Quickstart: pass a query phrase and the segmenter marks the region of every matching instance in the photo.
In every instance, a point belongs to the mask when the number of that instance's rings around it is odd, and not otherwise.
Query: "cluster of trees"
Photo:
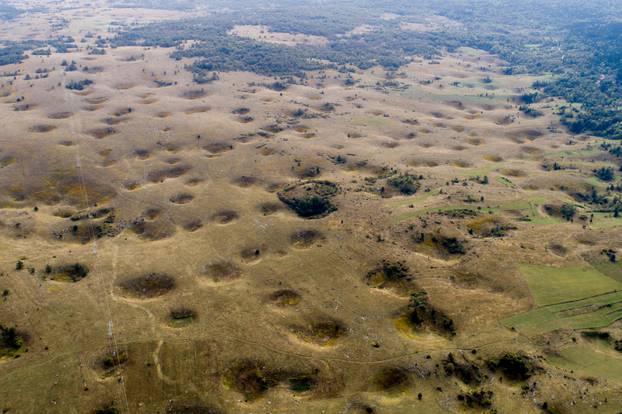
[[[67,83],[65,86],[66,89],[73,90],[81,91],[83,90],[90,85],[94,83],[92,80],[88,79],[84,79],[84,80],[75,81],[73,80]]]
[[[71,37],[65,36],[61,36],[47,41],[30,40],[17,42],[13,41],[2,42],[3,47],[0,47],[0,66],[20,63],[26,58],[26,54],[29,50],[34,55],[42,55],[49,56],[52,52],[53,47],[58,53],[64,53],[76,48],[75,40]]]
[[[0,356],[11,355],[17,351],[19,351],[24,344],[24,339],[17,331],[14,327],[6,327],[0,324]]]
[[[0,48],[0,66],[19,63],[25,59],[25,53],[33,48],[38,46],[38,42],[5,42],[4,47]]]

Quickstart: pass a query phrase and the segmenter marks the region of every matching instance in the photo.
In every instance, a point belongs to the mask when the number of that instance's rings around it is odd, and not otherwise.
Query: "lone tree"
[[[576,208],[574,205],[570,204],[563,204],[560,209],[560,214],[561,212],[562,217],[568,221],[572,221],[576,213]]]
[[[598,178],[603,181],[611,181],[613,180],[615,176],[613,168],[609,167],[602,167],[594,171],[597,178]]]

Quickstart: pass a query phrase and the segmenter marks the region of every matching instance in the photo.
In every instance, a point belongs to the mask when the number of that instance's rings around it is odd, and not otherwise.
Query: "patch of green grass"
[[[401,96],[405,98],[420,101],[437,103],[451,100],[460,101],[466,105],[499,104],[505,103],[510,98],[515,95],[509,92],[499,93],[501,91],[495,91],[494,95],[490,93],[489,97],[483,96],[487,91],[480,87],[472,88],[470,91],[463,88],[426,89],[418,86],[415,86],[400,92]],[[468,82],[465,80],[460,80],[464,83]]]
[[[605,189],[608,185],[608,183],[600,180],[596,177],[594,176],[590,176],[584,179],[585,183],[586,183],[600,190]]]
[[[611,279],[590,266],[580,266],[552,267],[536,265],[521,265],[519,268],[528,285],[537,306],[542,306],[578,300],[622,289],[622,284]]]
[[[534,335],[558,329],[583,329],[604,327],[622,318],[622,284],[607,276],[590,266],[570,266],[558,268],[534,265],[521,265],[520,269],[529,287],[537,307],[528,312],[506,318],[502,322],[504,326],[513,328],[527,335]]]
[[[503,185],[510,188],[514,188],[515,186],[513,182],[509,179],[505,177],[501,176],[497,178],[497,180],[498,182]]]
[[[483,206],[479,211],[483,214],[491,213],[492,214],[498,214],[509,211],[518,212],[528,221],[533,224],[541,225],[565,223],[563,219],[542,214],[539,207],[547,202],[546,198],[542,197],[533,197],[526,200],[518,200],[487,207]],[[472,204],[460,204],[442,207],[435,207],[410,211],[397,216],[397,221],[402,221],[422,216],[428,213],[446,212],[464,209],[476,209],[482,203]]]
[[[535,335],[561,329],[585,329],[605,327],[622,318],[622,292],[618,291],[581,300],[537,308],[525,313],[509,317],[501,321],[507,328],[514,328],[525,335]]]
[[[594,212],[594,218],[590,226],[591,228],[596,229],[610,228],[622,225],[622,217],[615,218],[612,213]]]
[[[573,150],[569,150],[551,151],[545,153],[545,157],[553,159],[559,161],[560,158],[567,158],[580,159],[583,157],[593,156],[598,155],[600,152],[599,148],[593,147],[590,148],[586,147]]]
[[[605,344],[592,343],[590,344],[578,344],[569,346],[561,349],[558,353],[547,358],[548,362],[558,367],[573,371],[578,374],[584,376],[590,376],[604,378],[613,381],[622,382],[622,355]]]
[[[404,197],[389,199],[387,200],[391,200],[391,207],[405,207],[415,203],[419,203],[424,201],[432,196],[439,195],[439,189],[435,189],[428,192],[421,191],[413,195],[408,197]]]
[[[466,209],[474,209],[475,206],[465,204],[456,205],[443,207],[437,207],[421,209],[407,212],[402,214],[397,217],[397,221],[401,222],[410,219],[419,217],[424,215],[428,213],[435,213],[455,211]],[[483,212],[487,212],[489,210],[482,210]]]
[[[622,262],[618,261],[612,263],[607,256],[601,255],[593,258],[588,258],[589,263],[595,268],[602,273],[621,283],[622,283]],[[620,220],[620,221],[622,225],[622,220]]]

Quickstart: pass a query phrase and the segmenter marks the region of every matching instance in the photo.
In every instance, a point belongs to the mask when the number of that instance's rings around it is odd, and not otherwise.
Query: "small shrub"
[[[469,407],[474,407],[489,408],[492,406],[492,402],[493,392],[488,390],[479,389],[481,390],[471,390],[466,393],[458,395],[458,400],[462,401]]]
[[[66,89],[73,90],[81,91],[83,90],[90,85],[94,83],[93,81],[88,79],[83,79],[85,80],[75,81],[71,81],[65,85]]]
[[[336,106],[334,104],[330,103],[324,103],[321,107],[320,109],[325,112],[331,112],[335,110],[336,108]]]
[[[482,382],[482,375],[478,366],[467,361],[459,362],[452,353],[448,353],[447,358],[442,361],[442,366],[447,376],[455,376],[461,380],[464,384],[478,384]]]
[[[295,377],[289,379],[289,389],[294,392],[300,393],[308,391],[314,388],[316,380],[310,376],[303,375]]]
[[[127,352],[123,351],[119,351],[116,353],[111,353],[104,356],[101,361],[101,365],[104,369],[109,370],[113,369],[124,364],[128,362],[129,358]]]
[[[560,209],[560,213],[563,218],[568,221],[571,221],[575,216],[576,212],[576,208],[574,205],[570,204],[563,204]]]

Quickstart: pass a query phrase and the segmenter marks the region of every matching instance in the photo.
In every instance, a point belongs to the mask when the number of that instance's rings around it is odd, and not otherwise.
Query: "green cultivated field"
[[[512,327],[527,335],[534,335],[558,329],[581,329],[605,327],[609,325],[622,317],[622,283],[607,276],[590,266],[571,266],[558,268],[534,265],[522,265],[520,269],[530,288],[536,307],[528,312],[506,318],[501,322],[507,327]]]
[[[557,354],[547,358],[549,362],[561,368],[573,371],[581,375],[605,378],[611,381],[622,382],[622,359],[621,354],[605,344],[592,343],[594,344],[588,344],[572,345],[561,349]]]
[[[622,283],[622,264],[619,260],[615,262],[611,262],[608,257],[602,254],[597,255],[593,254],[585,258],[592,266],[602,273],[619,282]]]

